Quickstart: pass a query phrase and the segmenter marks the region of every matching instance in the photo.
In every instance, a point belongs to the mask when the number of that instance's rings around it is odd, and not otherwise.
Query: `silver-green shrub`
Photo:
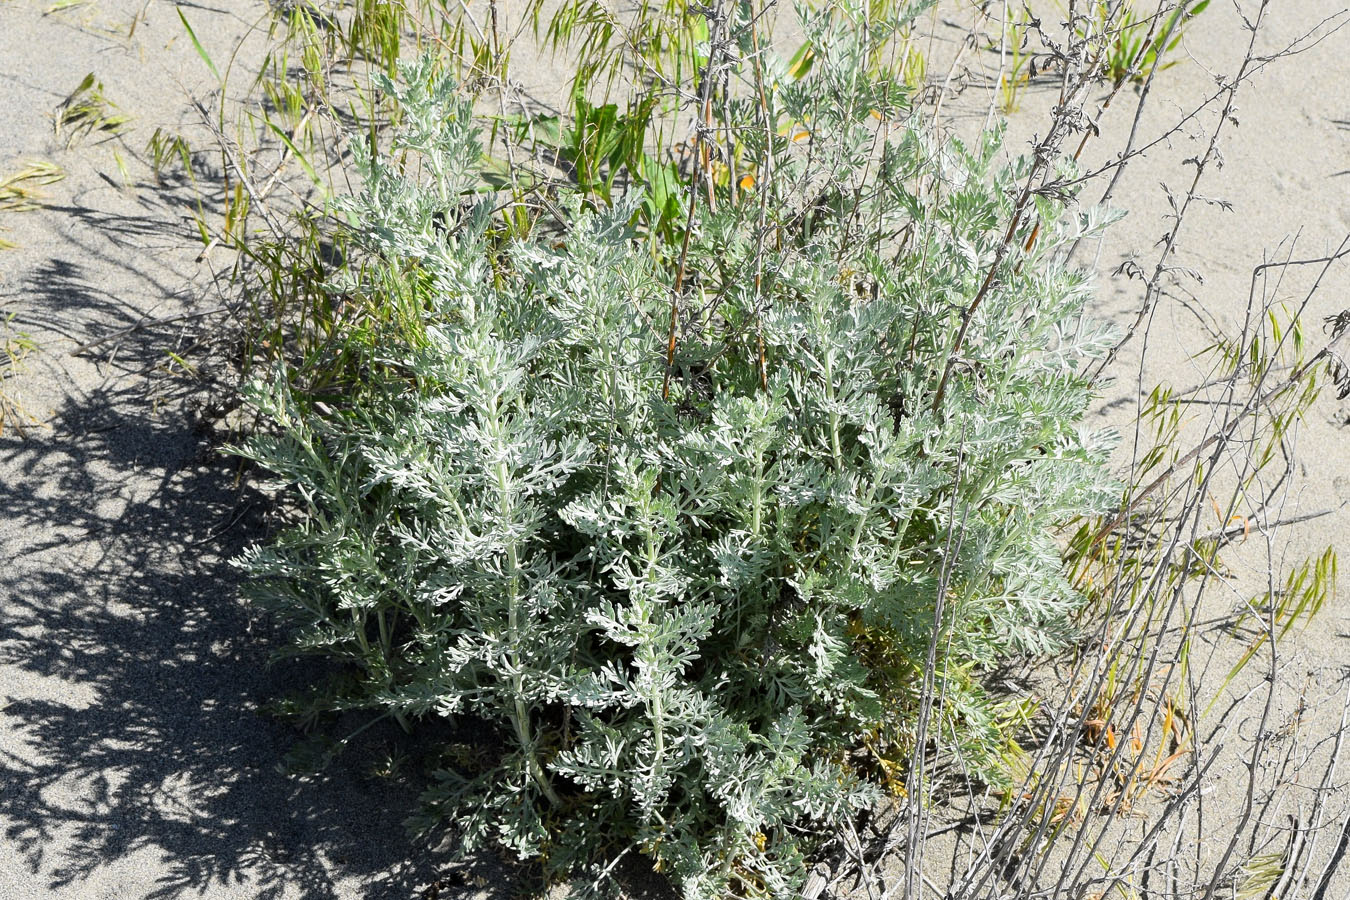
[[[812,839],[874,803],[916,749],[918,710],[926,695],[943,697],[917,751],[941,753],[970,778],[1000,784],[1006,740],[978,674],[1006,657],[1061,648],[1080,599],[1064,579],[1057,533],[1069,521],[1104,510],[1117,495],[1104,470],[1105,442],[1080,424],[1093,389],[1083,371],[1109,344],[1109,334],[1082,318],[1088,283],[1061,262],[1063,246],[1100,222],[1038,200],[1041,238],[1026,251],[1021,230],[958,348],[959,323],[1005,239],[1022,165],[998,169],[999,136],[937,146],[917,119],[880,142],[873,110],[892,115],[904,99],[858,75],[860,38],[835,29],[810,78],[793,83],[767,62],[772,119],[812,123],[811,143],[745,127],[746,146],[776,159],[754,190],[695,208],[688,252],[654,253],[632,233],[638,191],[611,209],[573,199],[556,231],[517,241],[493,236],[492,199],[477,200],[478,128],[451,83],[423,62],[384,88],[399,101],[406,125],[388,155],[351,143],[364,190],[340,208],[359,256],[333,288],[345,297],[407,311],[358,347],[347,396],[318,402],[287,372],[253,394],[272,425],[240,451],[276,477],[296,507],[298,523],[243,558],[253,594],[293,624],[297,650],[345,664],[339,683],[314,695],[314,709],[383,711],[406,724],[441,716],[487,731],[500,749],[495,758],[445,764],[419,825],[453,827],[466,849],[493,844],[562,872],[598,872],[629,850],[646,855],[692,899],[756,893],[790,898],[800,885]],[[673,285],[683,268],[674,366],[667,359]],[[733,113],[752,123],[764,104],[746,100]],[[949,359],[952,376],[940,404],[933,403]]]

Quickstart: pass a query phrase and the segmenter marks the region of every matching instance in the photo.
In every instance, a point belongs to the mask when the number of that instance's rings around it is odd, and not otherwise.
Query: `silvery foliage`
[[[766,183],[778,239],[763,240],[757,196],[696,215],[679,348],[668,400],[662,390],[673,269],[632,240],[634,201],[601,211],[574,200],[561,233],[506,244],[488,237],[492,201],[472,199],[480,148],[469,110],[425,62],[383,87],[401,104],[406,124],[388,155],[351,143],[365,190],[340,208],[368,264],[338,289],[416,311],[417,328],[392,329],[361,363],[362,385],[344,404],[314,405],[284,374],[253,393],[273,427],[240,451],[270,472],[296,502],[298,523],[243,558],[253,593],[294,625],[297,650],[350,664],[342,686],[316,695],[316,708],[380,710],[408,723],[442,716],[493,736],[475,763],[446,763],[420,825],[449,824],[467,850],[491,844],[568,872],[598,871],[630,849],[647,855],[694,899],[754,888],[787,898],[801,885],[807,842],[879,800],[863,741],[884,752],[908,753],[928,648],[937,635],[937,720],[927,743],[975,778],[998,783],[1005,739],[976,676],[1010,654],[1042,654],[1063,646],[1079,599],[1063,576],[1057,528],[1107,507],[1117,492],[1104,472],[1108,441],[1080,425],[1093,388],[1081,374],[1112,337],[1081,317],[1089,285],[1061,262],[1062,246],[1103,220],[1041,203],[1046,234],[1033,251],[1014,253],[972,323],[941,410],[929,409],[960,318],[996,254],[1021,166],[997,170],[998,134],[976,146],[939,145],[915,122],[873,159],[870,110],[893,100],[855,76],[861,55],[839,37],[814,77],[774,93],[775,113],[817,124],[809,154],[780,141],[777,185]],[[833,212],[804,227],[799,197],[824,183]]]

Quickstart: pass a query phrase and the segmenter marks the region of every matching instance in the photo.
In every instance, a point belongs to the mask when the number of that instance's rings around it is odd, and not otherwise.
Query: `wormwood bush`
[[[255,404],[275,425],[239,451],[275,476],[297,506],[297,524],[243,558],[254,595],[293,623],[298,651],[346,663],[343,677],[313,694],[308,710],[377,710],[407,724],[437,716],[475,725],[479,751],[446,760],[419,826],[452,825],[467,849],[494,844],[563,872],[602,874],[628,851],[644,853],[691,898],[795,894],[813,839],[876,801],[885,787],[902,792],[910,754],[937,751],[966,777],[1001,784],[1008,736],[977,675],[1008,655],[1050,652],[1070,637],[1066,618],[1081,602],[1063,577],[1057,529],[1074,518],[1103,511],[1117,494],[1104,472],[1105,440],[1079,424],[1093,389],[1083,372],[1111,338],[1081,316],[1089,285],[1059,261],[1065,244],[1103,221],[1039,202],[1042,239],[1027,251],[1019,237],[958,347],[960,320],[1003,242],[1022,165],[998,169],[999,134],[986,134],[978,146],[936,145],[918,120],[878,143],[875,118],[904,106],[892,87],[855,77],[864,53],[847,34],[824,41],[810,80],[795,84],[768,71],[771,93],[732,114],[813,124],[810,146],[780,128],[742,131],[751,155],[775,154],[755,190],[695,207],[687,247],[653,255],[634,234],[636,195],[603,209],[572,199],[554,231],[506,241],[492,236],[492,200],[474,200],[480,147],[469,108],[426,61],[384,86],[403,109],[405,126],[388,155],[350,144],[365,189],[340,207],[359,257],[332,288],[351,301],[405,309],[401,322],[367,340],[349,393],[317,402],[290,372],[254,389]],[[921,733],[918,707],[931,696],[945,697]],[[940,404],[934,401],[950,357],[953,373]]]

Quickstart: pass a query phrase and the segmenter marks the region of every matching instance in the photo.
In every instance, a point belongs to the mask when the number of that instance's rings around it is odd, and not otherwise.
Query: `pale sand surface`
[[[128,24],[145,0],[105,0],[83,12],[43,16],[44,3],[0,0],[0,169],[29,157],[52,158],[69,176],[48,188],[50,206],[0,221],[22,248],[0,253],[0,312],[39,343],[23,374],[6,385],[38,420],[25,440],[8,429],[0,440],[0,898],[285,897],[413,897],[439,875],[436,856],[408,845],[400,822],[412,807],[415,778],[377,777],[370,772],[395,735],[377,735],[323,779],[298,782],[276,772],[295,733],[256,711],[296,678],[296,669],[263,667],[276,636],[240,608],[225,560],[258,534],[263,498],[234,488],[235,468],[216,457],[201,384],[168,364],[167,355],[200,327],[195,319],[144,329],[76,357],[74,347],[141,322],[209,309],[220,303],[187,216],[185,185],[155,185],[140,154],[157,125],[201,135],[184,90],[203,91],[202,68],[168,2],[153,0],[132,41],[100,29]],[[1232,211],[1203,204],[1188,217],[1176,262],[1204,275],[1185,284],[1196,306],[1231,327],[1243,316],[1252,266],[1294,248],[1294,257],[1320,256],[1350,229],[1350,31],[1344,30],[1298,56],[1272,64],[1239,94],[1239,122],[1222,143],[1226,165],[1209,173],[1200,193],[1232,202]],[[1331,543],[1350,553],[1350,407],[1326,395],[1298,431],[1299,466],[1285,515],[1335,510],[1283,533],[1273,551],[1290,561]],[[1115,196],[1131,212],[1099,248],[1100,312],[1126,322],[1139,301],[1139,282],[1109,275],[1131,253],[1150,268],[1168,207],[1160,181],[1181,192],[1190,176],[1180,162],[1204,148],[1193,137],[1212,116],[1131,163]],[[1277,725],[1288,725],[1300,696],[1308,705],[1295,731],[1312,738],[1337,724],[1350,652],[1350,603],[1340,597],[1282,652]],[[1186,44],[1196,59],[1161,74],[1139,135],[1150,140],[1215,87],[1204,66],[1231,72],[1246,42],[1232,7],[1214,3]],[[135,123],[125,142],[88,142],[67,151],[53,138],[50,111],[92,69]],[[1166,298],[1158,308],[1141,382],[1190,386],[1205,379],[1189,356],[1206,343],[1193,314]],[[218,60],[262,13],[261,3],[185,4],[190,21]],[[1211,592],[1214,616],[1229,613],[1262,582],[1268,548],[1255,537],[1224,557],[1235,577]],[[1128,429],[1134,413],[1141,342],[1135,341],[1117,363],[1118,382],[1100,406],[1099,422]],[[1235,756],[1218,767],[1200,833],[1219,833],[1235,813],[1246,771]],[[1319,0],[1276,3],[1264,41],[1281,46],[1343,5]],[[1307,313],[1309,344],[1317,345],[1322,317],[1350,305],[1350,266],[1334,268]],[[1033,84],[1009,127],[1014,151],[1039,129],[1051,89]],[[1244,649],[1217,627],[1205,633],[1202,656],[1220,677]],[[1086,157],[1097,160],[1119,146],[1132,106],[1120,102]],[[556,68],[515,72],[544,103],[564,96]],[[986,101],[972,85],[952,110],[978,124]],[[1345,865],[1327,899],[1350,895],[1350,865]],[[1294,300],[1307,272],[1287,278],[1280,294]],[[120,150],[134,184],[125,187],[113,149]],[[488,873],[488,887],[504,895],[503,875]]]

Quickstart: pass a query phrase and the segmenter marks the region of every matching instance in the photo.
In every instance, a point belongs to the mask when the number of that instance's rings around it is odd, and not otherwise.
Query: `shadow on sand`
[[[149,315],[126,303],[128,287],[158,304],[167,292],[142,271],[128,271],[73,235],[65,251],[31,267],[11,298],[31,328],[80,340],[136,329],[98,348],[64,401],[41,426],[0,435],[0,668],[6,675],[0,698],[0,843],[12,855],[7,866],[42,892],[83,898],[110,886],[117,897],[412,898],[438,883],[440,898],[466,894],[482,873],[447,867],[445,855],[410,841],[402,823],[414,808],[421,773],[384,764],[405,755],[400,732],[373,727],[321,777],[298,779],[283,774],[280,763],[300,733],[257,709],[306,677],[299,664],[267,664],[281,637],[240,602],[229,559],[261,534],[266,497],[238,482],[238,463],[218,454],[212,428],[193,411],[215,398],[192,379],[163,371],[166,351],[184,340],[181,326],[141,327]],[[58,372],[63,349],[51,349],[35,368]],[[134,222],[104,221],[99,228],[137,228]]]
[[[11,527],[31,536],[21,554],[0,571],[0,663],[31,674],[44,691],[12,700],[0,713],[7,737],[0,752],[0,816],[5,821],[4,840],[51,889],[77,884],[123,857],[153,849],[163,868],[152,898],[197,895],[210,886],[237,886],[240,897],[337,897],[336,881],[356,877],[367,897],[413,897],[417,888],[447,877],[432,854],[409,841],[401,823],[415,804],[415,780],[370,773],[400,737],[378,733],[320,779],[298,780],[282,774],[278,765],[298,734],[257,711],[258,703],[282,694],[300,673],[293,667],[265,665],[276,636],[239,603],[226,560],[257,534],[263,498],[251,491],[232,490],[234,468],[214,455],[205,437],[130,415],[121,399],[97,391],[83,404],[60,411],[52,425],[60,447],[38,439],[0,444],[0,451],[28,473],[45,473],[42,490],[8,491],[5,510]]]

